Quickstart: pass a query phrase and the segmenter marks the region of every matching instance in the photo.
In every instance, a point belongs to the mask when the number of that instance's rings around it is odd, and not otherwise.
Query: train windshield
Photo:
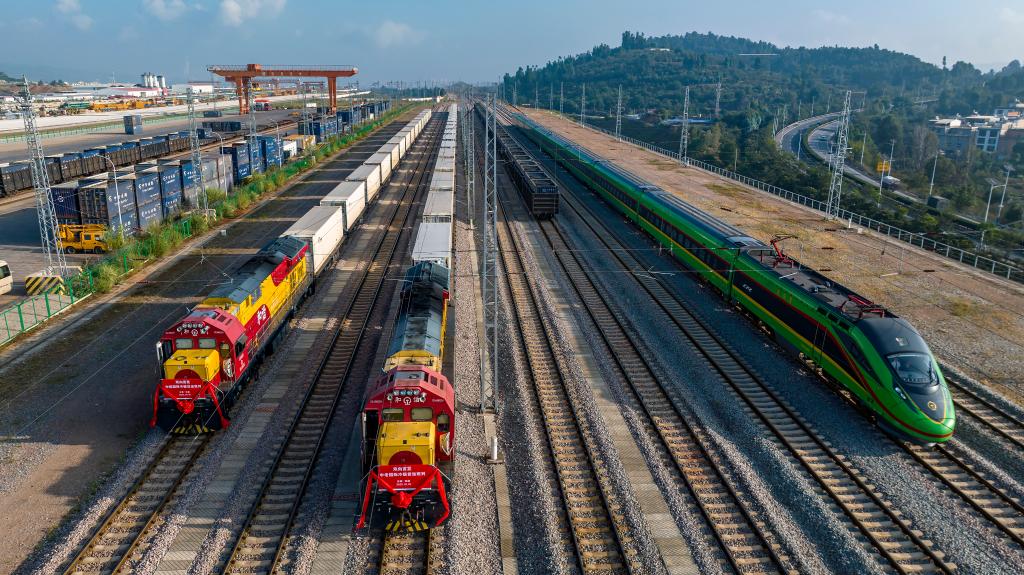
[[[889,362],[900,381],[911,387],[920,387],[933,385],[938,383],[938,379],[933,367],[933,363],[929,355],[918,353],[896,353],[888,356]]]

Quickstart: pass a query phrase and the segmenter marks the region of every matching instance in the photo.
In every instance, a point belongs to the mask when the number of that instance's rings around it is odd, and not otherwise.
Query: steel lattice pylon
[[[498,354],[498,249],[496,227],[497,201],[496,134],[495,96],[489,99],[485,120],[485,164],[484,187],[484,213],[482,279],[482,293],[485,322],[485,331],[490,347],[491,366],[481,366],[481,411],[497,410]]]
[[[688,122],[689,90],[689,86],[685,87],[684,106],[682,122],[678,155],[681,162],[688,165],[688,141],[689,137]]]
[[[848,142],[848,130],[851,111],[851,91],[846,91],[843,111],[839,120],[836,144],[831,159],[831,166],[832,173],[826,213],[829,219],[838,219],[842,188],[841,188]]]
[[[256,162],[256,154],[259,152],[254,152],[254,147],[258,151],[258,145],[255,113],[253,107],[253,95],[251,89],[246,89],[246,99],[248,110],[249,134],[247,138],[249,145],[248,153],[251,165]],[[256,172],[254,168],[250,168],[250,173],[254,175]]]
[[[205,218],[208,208],[206,193],[206,189],[202,167],[202,161],[198,136],[195,109],[195,95],[193,90],[190,86],[187,91],[187,105],[189,125],[189,134],[191,157],[199,185],[199,192],[198,196],[199,206],[197,206],[203,213]]]
[[[618,96],[617,101],[616,114],[615,135],[617,139],[621,139],[621,123],[622,101],[622,88],[621,83],[618,87]]]
[[[38,134],[32,97],[27,78],[23,78],[22,100],[20,104],[25,128],[26,141],[31,167],[31,172],[36,199],[36,206],[42,246],[47,262],[47,273],[66,277],[68,273],[67,265],[58,238],[58,226],[43,152]]]

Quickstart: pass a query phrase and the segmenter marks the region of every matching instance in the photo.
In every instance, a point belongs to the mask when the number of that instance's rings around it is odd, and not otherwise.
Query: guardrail
[[[972,252],[931,239],[919,233],[907,231],[887,223],[840,208],[838,212],[838,218],[861,227],[873,230],[900,241],[916,246],[997,276],[1006,278],[1014,282],[1024,283],[1024,269]],[[793,192],[693,158],[682,158],[678,153],[626,136],[618,136],[622,140],[682,163],[738,182],[772,194],[787,200],[827,214],[825,202]],[[585,127],[615,138],[615,134],[608,130],[593,126]]]
[[[76,297],[72,294],[63,294],[50,291],[31,297],[0,311],[0,347],[21,334],[27,332],[69,308],[86,297]]]

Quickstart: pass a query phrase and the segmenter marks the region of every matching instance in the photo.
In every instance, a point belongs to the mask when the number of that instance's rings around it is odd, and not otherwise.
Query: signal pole
[[[553,110],[553,84],[549,84],[549,110]]]
[[[681,162],[688,166],[688,116],[689,94],[689,85],[685,89],[684,104],[683,117],[682,121],[678,156],[679,156]]]
[[[618,95],[616,117],[615,133],[616,139],[621,140],[621,123],[622,101],[622,88],[621,83],[618,88]]]
[[[586,97],[586,93],[585,89],[586,87],[585,82],[582,86],[581,102],[580,115],[580,125],[585,127],[585,111]]]
[[[23,86],[21,107],[31,168],[32,179],[35,190],[36,207],[43,251],[46,256],[48,274],[59,274],[62,278],[68,275],[67,265],[58,239],[58,225],[44,157],[35,121],[35,114],[32,97],[27,79],[23,76]]]
[[[559,112],[561,116],[564,112],[564,82],[560,82],[560,101]]]
[[[208,209],[206,191],[202,167],[202,160],[200,152],[200,146],[197,132],[195,108],[195,96],[192,86],[187,89],[187,105],[189,125],[189,136],[191,156],[193,166],[196,171],[199,184],[199,210],[200,208],[206,218]]]
[[[841,189],[848,142],[848,134],[851,100],[851,90],[845,92],[844,107],[840,118],[836,146],[832,158],[832,173],[826,213],[829,219],[838,219],[839,213],[842,189]]]
[[[716,119],[720,119],[720,103],[722,87],[721,79],[720,78],[716,86],[715,109],[714,114]]]
[[[498,311],[499,307],[498,292],[498,250],[496,228],[497,197],[496,192],[496,102],[491,98],[485,114],[485,149],[484,214],[482,292],[485,321],[485,332],[490,343],[490,352],[491,366],[481,365],[481,412],[496,411],[496,392],[498,376]]]

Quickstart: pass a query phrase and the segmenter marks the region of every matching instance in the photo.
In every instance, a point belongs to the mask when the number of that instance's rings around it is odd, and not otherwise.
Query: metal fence
[[[0,347],[21,334],[34,328],[67,309],[87,296],[77,297],[72,294],[49,293],[49,292],[30,297],[18,303],[0,311]]]
[[[921,248],[968,265],[983,271],[1024,284],[1024,269],[969,251],[937,241],[919,233],[911,232],[854,212],[840,208],[837,216],[852,225],[873,230],[892,238]],[[793,192],[693,158],[682,159],[678,153],[626,136],[619,136],[622,140],[674,160],[767,192],[787,200],[813,209],[826,214],[826,202]],[[587,126],[588,128],[616,138],[613,132],[599,127]]]

